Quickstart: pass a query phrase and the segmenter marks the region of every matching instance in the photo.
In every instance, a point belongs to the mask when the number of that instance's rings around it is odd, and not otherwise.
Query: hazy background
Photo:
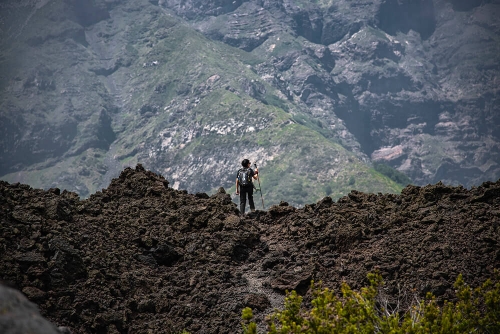
[[[25,183],[34,187],[67,189],[85,197],[105,187],[125,167],[138,163],[165,176],[173,187],[194,192],[212,192],[222,185],[230,191],[242,158],[259,162],[264,196],[268,205],[284,200],[298,206],[329,196],[337,199],[355,189],[368,192],[398,192],[407,184],[447,183],[469,187],[500,178],[500,113],[499,106],[500,42],[500,1],[410,0],[233,1],[61,0],[27,1],[6,0],[0,4],[0,179]]]

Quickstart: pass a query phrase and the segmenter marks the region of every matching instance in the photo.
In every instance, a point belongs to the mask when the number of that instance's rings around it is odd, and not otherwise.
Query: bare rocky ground
[[[31,188],[26,185],[0,182],[0,279],[13,284],[41,309],[41,314],[58,326],[65,326],[75,333],[177,333],[184,329],[194,333],[239,333],[241,309],[247,306],[252,307],[259,320],[282,304],[285,290],[296,289],[307,296],[310,280],[323,281],[324,286],[336,288],[344,281],[356,289],[366,284],[366,273],[378,270],[385,279],[384,293],[390,302],[407,303],[431,290],[441,300],[453,298],[453,283],[460,272],[471,286],[477,286],[500,267],[500,181],[485,183],[469,190],[462,187],[450,187],[439,184],[422,187],[407,186],[400,195],[368,194],[353,191],[335,203],[329,197],[299,210],[283,202],[265,212],[260,211],[240,217],[236,206],[222,188],[212,196],[203,193],[193,194],[168,188],[168,181],[138,165],[135,169],[127,168],[106,188],[83,201],[74,193],[52,189],[45,191]]]

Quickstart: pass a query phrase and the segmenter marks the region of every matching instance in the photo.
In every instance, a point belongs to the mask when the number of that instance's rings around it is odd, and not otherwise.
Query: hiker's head
[[[246,168],[250,166],[250,161],[248,159],[244,159],[241,164],[242,164],[242,166]]]

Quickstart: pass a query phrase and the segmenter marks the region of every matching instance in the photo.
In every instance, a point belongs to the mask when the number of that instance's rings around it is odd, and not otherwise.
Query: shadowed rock
[[[298,209],[283,201],[267,211],[259,211],[240,217],[236,206],[223,188],[211,196],[170,189],[164,178],[138,165],[135,169],[127,168],[107,188],[81,201],[73,193],[37,190],[20,184],[0,183],[1,241],[10,252],[0,256],[0,279],[14,282],[30,300],[38,304],[42,315],[77,332],[140,332],[148,328],[157,333],[175,333],[185,329],[191,332],[233,333],[240,323],[241,309],[248,306],[253,308],[258,322],[283,302],[285,291],[294,289],[309,299],[310,280],[322,281],[324,286],[338,291],[342,282],[348,282],[355,289],[365,285],[367,272],[380,271],[385,281],[389,301],[399,300],[402,291],[413,298],[422,298],[430,290],[442,301],[453,298],[453,283],[460,272],[468,284],[476,286],[492,275],[495,268],[500,268],[500,182],[488,182],[477,188],[450,187],[440,183],[424,187],[408,186],[400,194],[370,194],[354,191],[335,202],[329,197]],[[42,210],[42,203],[52,203],[53,208],[62,207],[71,214],[72,219],[56,210]],[[28,313],[34,306],[27,303]]]
[[[29,301],[22,293],[1,283],[0,284],[0,332],[4,334],[23,334],[27,333],[38,334],[57,334],[68,333],[66,328],[57,328],[56,326],[40,315],[38,308],[34,303]],[[29,291],[26,287],[26,292],[25,293]],[[33,294],[28,294],[32,296],[33,298]]]

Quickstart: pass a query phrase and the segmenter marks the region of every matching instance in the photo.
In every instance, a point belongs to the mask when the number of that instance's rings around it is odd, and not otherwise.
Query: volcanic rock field
[[[4,283],[16,288],[40,308],[40,313],[63,331],[77,333],[180,333],[183,329],[193,333],[236,333],[240,331],[241,310],[247,306],[253,309],[261,330],[265,329],[263,318],[282,305],[286,290],[295,289],[307,299],[311,280],[323,282],[323,286],[338,289],[344,281],[356,290],[367,284],[366,273],[379,271],[386,282],[383,291],[389,302],[407,304],[431,291],[440,301],[454,299],[453,284],[460,272],[470,286],[477,286],[492,275],[495,268],[500,268],[500,180],[469,189],[438,184],[421,187],[408,185],[400,194],[368,194],[355,191],[335,202],[329,197],[299,209],[282,202],[266,211],[260,211],[240,216],[237,206],[223,188],[213,195],[173,190],[165,178],[138,165],[135,169],[127,168],[106,188],[83,201],[74,193],[53,188],[47,191],[0,181],[0,278]],[[15,323],[15,317],[7,312],[0,315],[0,324]]]

